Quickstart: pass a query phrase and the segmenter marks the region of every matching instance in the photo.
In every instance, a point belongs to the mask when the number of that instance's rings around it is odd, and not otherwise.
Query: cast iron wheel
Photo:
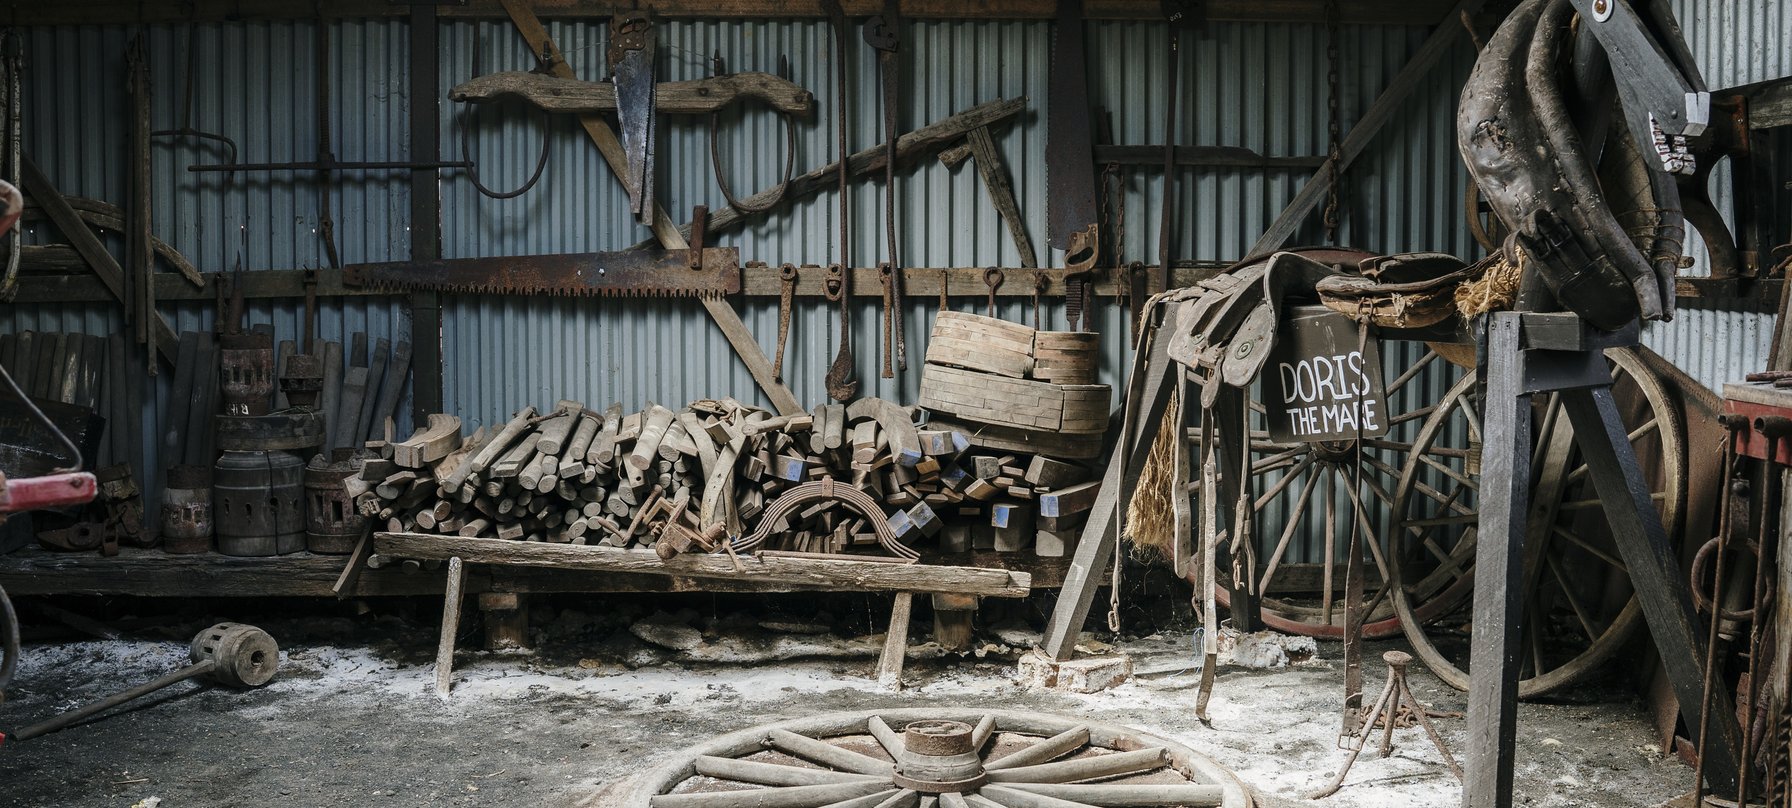
[[[1400,346],[1417,344],[1391,341],[1382,343],[1386,401],[1391,413],[1387,435],[1363,439],[1361,490],[1352,487],[1352,470],[1356,456],[1355,441],[1283,444],[1269,440],[1263,406],[1252,396],[1251,475],[1255,558],[1251,571],[1259,595],[1262,624],[1283,632],[1336,640],[1344,637],[1344,583],[1348,536],[1353,519],[1361,531],[1371,564],[1365,567],[1365,637],[1379,639],[1399,635],[1402,621],[1385,584],[1393,579],[1377,523],[1379,511],[1392,505],[1394,487],[1423,425],[1436,409],[1437,390],[1420,390],[1458,373],[1444,355],[1429,347],[1412,363],[1399,361]],[[1415,591],[1415,617],[1428,620],[1448,604],[1430,607],[1422,593],[1439,591],[1437,586],[1423,580]],[[1291,560],[1311,539],[1323,537],[1320,560]],[[1229,571],[1222,564],[1215,601],[1230,609]]]
[[[1527,565],[1519,694],[1522,699],[1540,696],[1575,683],[1596,670],[1624,645],[1642,623],[1641,611],[1582,458],[1573,445],[1573,430],[1555,397],[1539,400],[1536,442],[1532,451],[1531,537],[1542,535],[1542,542],[1527,552],[1541,561]],[[1439,679],[1458,689],[1468,690],[1469,604],[1473,586],[1481,450],[1481,403],[1473,376],[1455,386],[1426,423],[1402,475],[1394,506],[1396,547],[1389,557],[1398,577],[1430,583],[1395,588],[1395,604],[1415,653]],[[1607,351],[1612,367],[1613,391],[1667,532],[1673,536],[1685,503],[1685,432],[1678,407],[1660,380],[1632,348]],[[1415,612],[1415,604],[1447,612],[1429,625]]]
[[[911,708],[831,714],[792,720],[731,733],[684,750],[668,762],[598,794],[584,805],[624,808],[913,808],[927,798],[944,808],[1004,808],[1023,805],[1075,805],[1080,807],[1163,806],[1253,808],[1251,792],[1225,769],[1187,747],[1114,724],[1032,712],[1001,710]]]

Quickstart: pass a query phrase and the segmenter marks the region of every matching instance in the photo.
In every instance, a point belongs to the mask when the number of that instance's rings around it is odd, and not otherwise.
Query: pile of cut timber
[[[1094,501],[1095,485],[1085,467],[1048,458],[973,450],[965,433],[916,423],[916,409],[869,397],[847,405],[825,404],[806,414],[782,417],[731,399],[697,401],[677,411],[656,404],[626,415],[619,404],[600,412],[564,399],[546,412],[526,407],[492,435],[482,430],[462,440],[459,419],[439,415],[406,441],[371,441],[356,507],[392,532],[419,532],[618,547],[654,547],[672,521],[691,533],[741,535],[758,527],[758,518],[779,495],[798,484],[826,479],[855,486],[878,503],[889,526],[904,544],[921,551],[960,553],[977,549],[1059,555]],[[785,551],[885,555],[866,517],[835,502],[815,502],[786,516],[762,548]]]
[[[1038,453],[1053,457],[1088,459],[1098,456],[1108,423],[1111,391],[1107,385],[1094,384],[1099,357],[1099,335],[1080,332],[1046,332],[994,318],[945,310],[936,317],[927,352],[919,403],[935,414],[932,424],[965,432],[973,445],[986,450]]]

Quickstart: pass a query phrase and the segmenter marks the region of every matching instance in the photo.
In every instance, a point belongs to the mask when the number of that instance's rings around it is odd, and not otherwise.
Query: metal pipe
[[[13,740],[23,740],[51,733],[67,727],[83,719],[185,680],[209,673],[218,665],[215,660],[207,659],[163,676],[159,678],[42,722],[25,727],[10,735]]]

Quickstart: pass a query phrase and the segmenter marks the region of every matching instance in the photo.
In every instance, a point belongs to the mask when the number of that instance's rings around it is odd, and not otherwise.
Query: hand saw
[[[356,264],[343,267],[343,284],[397,292],[425,290],[483,294],[541,294],[559,296],[672,297],[716,297],[739,293],[743,287],[737,247],[701,249],[701,268],[692,268],[689,250],[652,250]]]
[[[610,38],[607,60],[614,81],[621,140],[626,154],[627,169],[622,181],[629,194],[631,211],[639,222],[651,225],[655,209],[654,180],[655,118],[656,86],[654,75],[655,41],[652,21],[642,14],[626,14],[613,17],[610,22]]]
[[[1067,284],[1067,313],[1071,329],[1079,331],[1088,275],[1100,253],[1090,110],[1088,100],[1082,0],[1058,0],[1048,85],[1049,94],[1046,153],[1047,171],[1048,243],[1064,252]]]

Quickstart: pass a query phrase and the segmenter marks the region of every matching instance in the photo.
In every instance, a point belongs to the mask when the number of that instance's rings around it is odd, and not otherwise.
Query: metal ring
[[[470,128],[464,120],[460,129],[461,152],[463,161],[467,163],[467,174],[476,189],[484,196],[497,199],[508,199],[517,197],[530,190],[543,175],[548,159],[551,143],[551,125],[544,110],[542,127],[543,141],[540,156],[532,174],[522,186],[510,192],[495,192],[483,185],[479,179],[477,166],[470,156]]]
[[[729,206],[743,213],[753,214],[768,211],[780,203],[788,189],[790,181],[794,175],[794,163],[796,152],[796,123],[793,114],[781,113],[786,125],[786,163],[783,179],[776,187],[774,195],[763,204],[748,205],[734,196],[723,174],[717,144],[717,137],[719,113],[711,113],[709,125],[709,148],[713,174],[725,200]]]

